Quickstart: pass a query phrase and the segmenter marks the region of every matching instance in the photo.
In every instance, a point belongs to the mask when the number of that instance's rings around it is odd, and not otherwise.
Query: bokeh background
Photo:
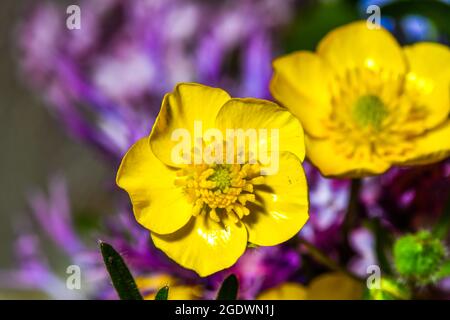
[[[404,44],[424,40],[448,43],[449,13],[446,1],[410,1],[405,5],[394,5],[405,1],[302,0],[276,0],[182,1],[140,0],[133,4],[119,0],[71,1],[1,0],[0,9],[0,174],[0,271],[0,298],[57,298],[59,290],[45,290],[53,284],[52,276],[37,286],[38,280],[19,273],[24,270],[41,270],[41,256],[44,252],[45,270],[51,269],[56,276],[63,277],[70,260],[52,236],[42,226],[47,220],[36,218],[36,194],[43,191],[48,194],[49,185],[60,191],[67,188],[71,218],[77,235],[91,248],[96,248],[96,240],[119,232],[103,221],[117,215],[119,192],[112,184],[120,156],[132,142],[149,131],[163,94],[179,81],[197,81],[226,88],[236,96],[268,97],[267,84],[271,74],[270,62],[273,57],[300,49],[314,49],[318,41],[331,29],[354,20],[367,18],[366,7],[372,3],[382,6],[382,23]],[[65,30],[66,9],[69,4],[79,4],[82,10],[82,30]],[[344,183],[341,200],[338,191],[327,217],[339,217],[344,209],[348,185]],[[337,186],[326,185],[311,195],[319,201]],[[434,195],[440,204],[444,202],[448,188],[448,180],[440,183],[442,189]],[[113,293],[94,293],[88,290],[80,297],[112,297]],[[36,244],[39,238],[39,260],[28,248]],[[299,262],[283,252],[283,257],[296,268]],[[441,179],[445,169],[429,169]],[[57,50],[68,53],[64,58],[58,58]],[[77,293],[63,297],[78,298]],[[83,111],[75,115],[72,108]],[[278,257],[282,253],[267,253]],[[172,274],[184,274],[178,270]]]
[[[24,75],[19,72],[17,59],[18,49],[16,45],[17,27],[31,7],[40,1],[19,1],[7,0],[2,2],[0,13],[0,56],[0,120],[1,134],[0,184],[0,269],[15,268],[14,251],[14,242],[21,228],[33,228],[39,233],[30,216],[27,195],[35,189],[46,188],[50,177],[59,172],[66,176],[70,191],[70,196],[80,216],[89,215],[89,211],[102,212],[108,197],[108,192],[102,188],[102,182],[110,170],[93,151],[68,136],[47,110],[38,92],[31,91],[25,84]],[[0,289],[0,297],[28,297],[30,293],[7,291]],[[50,244],[46,244],[46,249],[57,257],[58,251]]]

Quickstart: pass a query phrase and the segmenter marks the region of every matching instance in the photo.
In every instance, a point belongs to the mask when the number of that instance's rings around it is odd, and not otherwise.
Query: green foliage
[[[238,290],[239,284],[237,279],[235,275],[233,274],[229,276],[223,281],[223,282],[217,296],[217,300],[237,300]]]
[[[421,231],[415,234],[403,236],[396,241],[394,245],[394,260],[395,266],[399,274],[404,277],[418,282],[422,284],[430,283],[435,275],[439,270],[445,258],[445,248],[438,238],[437,240],[429,231]]]
[[[406,300],[410,299],[411,295],[409,289],[405,285],[394,280],[390,278],[384,277],[380,280],[380,288],[370,288],[365,290],[363,298],[367,300]]]
[[[444,262],[440,269],[435,276],[437,280],[439,280],[445,278],[450,277],[450,261],[445,261],[447,262]]]
[[[168,286],[164,286],[164,287],[160,289],[157,293],[155,297],[155,300],[168,300],[169,288]]]
[[[114,286],[121,300],[143,300],[143,299],[131,274],[127,266],[118,252],[110,245],[104,242],[100,242],[100,247],[103,258],[105,264]]]
[[[356,7],[351,3],[341,0],[329,1],[313,2],[299,9],[299,14],[295,19],[293,23],[287,27],[283,38],[284,48],[287,53],[298,50],[314,50],[321,39],[330,31],[337,27],[359,19],[358,13]]]

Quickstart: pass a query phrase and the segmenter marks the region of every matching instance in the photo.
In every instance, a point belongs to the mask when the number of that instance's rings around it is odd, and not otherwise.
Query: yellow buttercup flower
[[[301,163],[304,158],[304,133],[299,121],[290,113],[272,102],[258,99],[233,99],[223,90],[190,83],[177,85],[173,92],[166,95],[150,136],[142,139],[132,146],[123,159],[117,175],[117,184],[129,193],[137,221],[151,231],[151,236],[155,245],[175,261],[186,268],[194,270],[201,276],[206,276],[233,265],[244,252],[248,242],[262,246],[272,246],[288,240],[298,232],[308,219],[308,203],[306,179]],[[245,133],[249,136],[228,135],[232,132]]]
[[[411,165],[435,162],[445,158],[450,154],[449,86],[450,82],[450,50],[446,46],[434,43],[419,43],[401,48],[391,34],[384,29],[369,29],[365,21],[352,23],[330,32],[319,44],[316,53],[300,51],[276,59],[273,64],[274,74],[270,87],[273,97],[297,116],[305,128],[307,157],[325,176],[350,176],[355,177],[383,173],[393,165]]]
[[[363,296],[363,284],[339,272],[334,272],[321,275],[312,280],[307,286],[302,285],[298,283],[288,282],[274,288],[262,292],[258,297],[259,300],[361,300]]]

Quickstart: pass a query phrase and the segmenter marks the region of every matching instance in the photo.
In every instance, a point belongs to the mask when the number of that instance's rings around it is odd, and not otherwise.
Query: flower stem
[[[323,252],[318,248],[311,243],[306,240],[302,238],[298,238],[299,243],[303,245],[307,248],[310,255],[320,263],[329,268],[330,270],[337,271],[341,272],[354,279],[358,281],[362,281],[364,280],[357,275],[349,271],[342,267],[336,262],[330,258]]]
[[[351,179],[350,195],[347,210],[344,222],[342,232],[343,230],[344,243],[347,243],[349,234],[354,226],[356,221],[359,204],[359,195],[361,187],[361,179]]]

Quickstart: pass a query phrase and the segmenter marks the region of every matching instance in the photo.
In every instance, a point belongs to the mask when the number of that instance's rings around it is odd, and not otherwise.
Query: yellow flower
[[[257,298],[259,300],[306,300],[307,294],[307,288],[299,283],[288,282],[262,292]]]
[[[176,279],[171,276],[167,274],[157,274],[150,276],[142,276],[135,279],[137,285],[143,296],[145,300],[154,300],[158,291],[165,286],[169,286],[168,300],[195,300],[201,298],[202,290],[200,286],[190,285],[183,285],[179,283]]]
[[[304,158],[304,134],[300,123],[291,113],[269,101],[248,98],[242,99],[233,99],[223,90],[196,84],[178,84],[172,93],[166,95],[150,136],[142,139],[132,146],[123,159],[117,175],[117,184],[129,193],[137,221],[151,231],[151,236],[155,245],[183,267],[194,270],[201,276],[206,276],[233,265],[244,252],[248,242],[262,246],[272,246],[288,240],[298,232],[308,219],[308,204],[306,179],[301,163]],[[227,135],[230,129],[261,133],[256,140],[244,139],[245,149],[239,148],[238,138]],[[185,137],[187,133],[190,144],[187,156],[185,145],[173,138]],[[279,169],[265,176],[263,169],[273,165]],[[229,164],[228,159],[237,162],[237,156],[243,155],[247,162]],[[218,156],[215,161],[206,161],[207,150],[213,150],[210,155]],[[206,133],[199,140],[198,122]],[[229,150],[238,153],[229,159],[225,157]],[[214,147],[222,147],[227,151],[222,154]],[[215,133],[215,138],[207,137],[206,132]],[[268,130],[275,134],[263,135]],[[270,154],[278,157],[267,159]]]
[[[259,300],[360,300],[363,296],[363,284],[339,272],[334,272],[321,275],[311,281],[307,287],[297,283],[285,283],[277,287],[268,290],[262,293],[258,297]]]
[[[274,72],[270,87],[273,97],[291,111],[301,121],[305,131],[306,155],[325,176],[363,176],[383,173],[393,165],[411,165],[435,162],[447,157],[450,152],[449,90],[450,80],[450,51],[446,46],[434,43],[419,43],[401,48],[391,34],[383,29],[369,29],[364,22],[355,22],[332,31],[319,43],[316,53],[300,51],[276,59],[273,64]]]

